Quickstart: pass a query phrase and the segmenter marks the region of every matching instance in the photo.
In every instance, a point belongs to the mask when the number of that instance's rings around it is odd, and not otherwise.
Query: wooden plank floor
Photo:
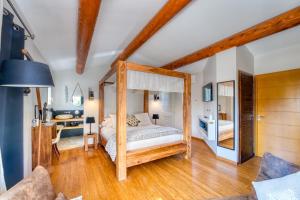
[[[170,199],[204,199],[249,193],[251,190],[251,182],[256,176],[259,166],[260,158],[254,158],[240,166],[235,166],[231,164],[217,159],[209,149],[202,141],[193,139],[192,142],[192,160],[185,160],[182,156],[178,155],[133,167],[129,168],[127,181],[117,182],[115,175],[115,166],[102,148],[86,152],[80,148],[62,152],[59,161],[56,160],[51,170],[51,178],[55,188],[56,192],[63,192],[70,198],[83,195],[84,200],[117,199],[120,200],[127,199],[131,200],[136,199],[153,199],[157,200]]]

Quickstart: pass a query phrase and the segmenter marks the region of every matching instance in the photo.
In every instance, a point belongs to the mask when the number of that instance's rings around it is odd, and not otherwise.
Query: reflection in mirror
[[[77,83],[72,94],[72,104],[75,106],[79,107],[83,105],[84,101],[83,91],[82,90],[79,83]]]
[[[235,94],[234,85],[234,81],[230,81],[226,82],[222,82],[217,84],[217,94],[218,108],[218,121],[217,125],[218,137],[218,146],[219,146],[230,149],[234,149],[235,138],[234,135],[235,132],[234,127],[235,123],[234,108],[234,100]]]

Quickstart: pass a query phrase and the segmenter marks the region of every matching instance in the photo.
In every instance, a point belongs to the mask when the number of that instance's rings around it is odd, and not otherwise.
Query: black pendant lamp
[[[7,60],[3,61],[2,65],[0,68],[0,86],[11,87],[49,87],[54,86],[54,85],[51,73],[48,65],[42,63],[25,60],[10,59],[12,60]]]

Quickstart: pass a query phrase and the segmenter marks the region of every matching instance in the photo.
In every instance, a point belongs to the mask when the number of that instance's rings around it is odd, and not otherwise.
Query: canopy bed
[[[137,64],[123,61],[119,61],[104,77],[99,83],[99,124],[103,123],[106,119],[104,117],[104,87],[108,79],[116,73],[116,115],[111,115],[109,119],[113,121],[114,126],[109,128],[105,127],[99,128],[101,143],[105,148],[116,165],[116,173],[118,180],[125,180],[127,176],[127,168],[133,166],[152,161],[158,159],[178,154],[184,153],[187,160],[191,157],[191,76],[190,74]],[[183,130],[176,129],[171,127],[164,127],[151,124],[149,121],[148,110],[148,90],[156,91],[175,92],[181,92],[183,95]],[[127,97],[127,89],[135,89],[144,90],[144,113],[135,115],[143,125],[136,127],[127,127]]]

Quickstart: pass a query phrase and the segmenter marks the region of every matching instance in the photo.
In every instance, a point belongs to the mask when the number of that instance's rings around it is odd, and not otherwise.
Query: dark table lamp
[[[159,114],[153,114],[152,119],[154,119],[155,120],[155,124],[157,124],[156,121],[158,118],[159,120]]]
[[[90,133],[88,134],[92,134],[91,131],[91,124],[94,123],[95,123],[95,118],[93,117],[87,117],[86,119],[86,123],[90,123]]]

